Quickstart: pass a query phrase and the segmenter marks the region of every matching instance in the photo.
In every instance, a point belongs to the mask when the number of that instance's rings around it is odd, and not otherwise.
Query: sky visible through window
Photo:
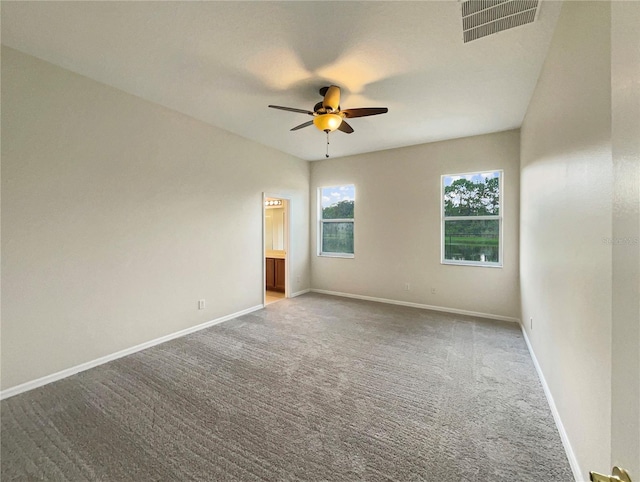
[[[496,171],[491,172],[475,173],[466,175],[462,175],[444,176],[444,186],[449,186],[455,181],[463,178],[467,180],[471,181],[475,183],[484,183],[486,179],[497,178],[500,176],[500,172]]]
[[[343,186],[338,186],[322,188],[322,196],[321,204],[323,209],[342,201],[355,201],[355,185],[345,185]]]

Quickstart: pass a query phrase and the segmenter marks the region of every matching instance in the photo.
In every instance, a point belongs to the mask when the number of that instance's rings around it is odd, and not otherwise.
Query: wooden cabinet
[[[285,292],[285,259],[275,259],[275,290],[281,292]]]
[[[275,290],[275,258],[266,258],[266,281],[265,285],[267,290]]]
[[[283,292],[285,291],[285,259],[273,258],[266,258],[266,275],[265,286],[267,290]]]

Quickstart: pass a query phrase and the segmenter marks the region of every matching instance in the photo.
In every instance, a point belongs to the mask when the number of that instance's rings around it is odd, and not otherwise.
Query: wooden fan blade
[[[311,120],[297,126],[289,130],[293,131],[298,130],[311,125],[313,124],[313,120]]]
[[[354,131],[352,127],[347,123],[343,120],[338,129],[339,130],[348,134],[353,133]]]
[[[342,111],[345,115],[345,117],[350,118],[369,116],[387,113],[389,108],[383,107],[374,107],[372,108],[365,108],[347,109]]]
[[[293,112],[302,113],[314,116],[314,113],[310,111],[301,109],[286,107],[274,105],[270,105],[267,107]]]
[[[340,104],[340,87],[333,85],[327,88],[323,101],[323,107],[332,111],[338,111]]]

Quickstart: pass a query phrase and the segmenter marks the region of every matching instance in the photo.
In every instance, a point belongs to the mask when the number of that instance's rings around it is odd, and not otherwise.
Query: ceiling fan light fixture
[[[336,130],[341,124],[343,120],[341,116],[337,114],[328,113],[316,116],[313,120],[314,125],[320,130],[326,132],[331,132]]]

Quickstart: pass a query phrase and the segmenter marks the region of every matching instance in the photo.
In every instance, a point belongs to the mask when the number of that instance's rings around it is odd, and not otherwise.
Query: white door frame
[[[265,285],[266,275],[266,250],[265,246],[266,230],[266,222],[265,218],[266,210],[265,202],[267,198],[275,198],[284,200],[284,240],[285,262],[285,298],[290,298],[291,278],[290,274],[291,246],[290,240],[291,222],[291,197],[283,194],[263,192],[261,208],[262,210],[262,265],[262,276],[261,280],[262,294],[262,304],[266,307],[266,289]]]

